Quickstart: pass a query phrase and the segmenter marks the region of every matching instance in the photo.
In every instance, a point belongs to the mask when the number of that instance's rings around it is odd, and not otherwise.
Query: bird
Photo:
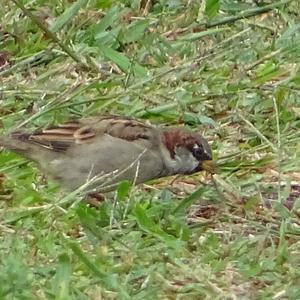
[[[134,184],[139,184],[154,179],[177,174],[192,174],[204,170],[212,172],[214,165],[212,158],[212,150],[205,138],[189,129],[180,127],[158,127],[129,117],[110,115],[106,115],[75,119],[71,119],[65,123],[37,130],[30,133],[19,130],[6,135],[0,136],[0,147],[18,154],[36,163],[38,167],[43,173],[56,181],[64,188],[70,191],[82,188],[85,193],[92,192],[106,192],[114,190],[120,182],[126,180]]]

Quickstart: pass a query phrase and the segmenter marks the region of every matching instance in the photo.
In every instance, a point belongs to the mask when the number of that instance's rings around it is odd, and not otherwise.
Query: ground
[[[216,175],[201,173],[189,176],[163,179],[133,188],[124,183],[97,208],[87,206],[78,196],[61,191],[54,182],[47,180],[34,164],[11,152],[0,151],[0,299],[300,299],[300,244],[299,240],[300,152],[299,144],[300,110],[300,46],[300,1],[169,0],[145,1],[90,0],[64,1],[24,0],[2,0],[0,35],[0,114],[3,134],[24,126],[29,130],[61,122],[70,118],[110,113],[130,116],[159,125],[186,126],[202,133],[211,144],[218,170]]]

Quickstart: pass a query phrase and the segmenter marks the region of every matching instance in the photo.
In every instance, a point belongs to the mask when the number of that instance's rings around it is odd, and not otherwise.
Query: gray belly
[[[154,153],[147,148],[147,144],[141,144],[137,145],[131,142],[109,136],[102,136],[99,143],[77,145],[69,149],[65,156],[56,158],[49,164],[47,168],[50,174],[64,187],[70,190],[74,190],[86,184],[85,190],[90,190],[95,189],[101,191],[108,191],[114,188],[122,180],[136,181],[137,184],[155,178],[157,178],[164,175],[163,162],[159,153]]]

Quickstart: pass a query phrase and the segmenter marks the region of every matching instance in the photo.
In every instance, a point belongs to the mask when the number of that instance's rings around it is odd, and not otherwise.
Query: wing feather
[[[149,140],[153,135],[152,131],[148,129],[152,127],[136,120],[124,117],[112,116],[106,116],[99,118],[89,118],[78,120],[72,120],[57,126],[53,126],[45,129],[36,131],[30,134],[24,133],[14,133],[13,137],[23,141],[27,141],[52,150],[60,152],[65,152],[72,144],[79,144],[90,143],[97,137],[106,134],[129,141],[133,141],[140,139]]]

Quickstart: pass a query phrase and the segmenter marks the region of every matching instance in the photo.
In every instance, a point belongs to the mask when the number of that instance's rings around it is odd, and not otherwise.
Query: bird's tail
[[[0,136],[0,150],[4,148],[5,149],[9,150],[21,155],[22,156],[31,160],[37,161],[44,155],[49,155],[49,150],[39,146],[39,145],[33,143],[28,140],[28,135],[25,133],[13,133],[13,134],[5,136]]]
[[[13,136],[0,136],[0,147],[2,147],[8,150],[11,150],[17,152],[21,152],[28,151],[31,147],[31,145],[23,139],[24,140],[20,139],[19,138],[12,135]]]

